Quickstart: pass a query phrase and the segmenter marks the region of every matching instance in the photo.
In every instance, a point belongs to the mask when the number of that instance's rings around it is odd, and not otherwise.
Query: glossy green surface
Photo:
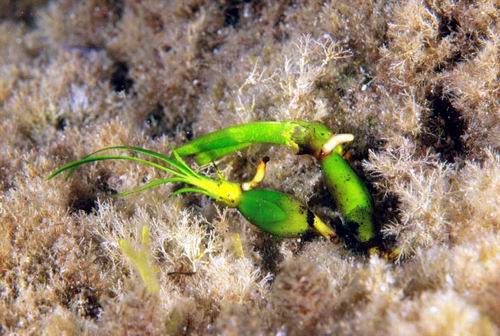
[[[287,122],[256,122],[230,127],[204,135],[176,149],[176,152],[181,156],[185,156],[194,155],[197,163],[203,165],[215,160],[243,149],[253,144],[264,143],[285,145],[291,148],[296,152],[318,155],[322,145],[332,134],[330,130],[322,124],[299,121]]]
[[[367,242],[375,237],[375,232],[373,222],[373,202],[370,194],[364,183],[344,159],[338,153],[334,152],[321,160],[321,165],[326,183],[344,220],[344,224],[347,228],[355,237],[359,242]]]
[[[345,227],[354,238],[360,242],[367,242],[374,238],[375,234],[373,219],[373,204],[371,196],[363,182],[349,165],[342,157],[342,151],[341,146],[337,146],[335,151],[323,158],[321,151],[324,144],[334,135],[329,128],[320,123],[300,121],[288,121],[286,122],[255,122],[231,127],[207,134],[177,149],[180,156],[194,155],[199,164],[205,164],[254,144],[261,143],[280,144],[288,146],[298,154],[310,154],[319,159],[327,185],[343,218]]]
[[[288,134],[293,126],[288,123],[268,122],[262,122],[260,123],[251,123],[227,128],[201,136],[190,142],[176,149],[176,152],[181,156],[195,155],[195,158],[198,164],[205,164],[224,156],[235,152],[256,143],[270,143],[287,145]]]
[[[311,229],[312,222],[315,216],[307,210],[305,206],[302,206],[300,202],[288,195],[280,192],[266,189],[256,189],[247,191],[242,194],[238,208],[241,213],[248,221],[264,231],[279,237],[297,237]]]

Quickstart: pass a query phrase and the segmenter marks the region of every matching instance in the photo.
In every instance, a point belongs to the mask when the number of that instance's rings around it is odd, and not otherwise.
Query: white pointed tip
[[[355,139],[354,138],[353,134],[336,134],[331,137],[323,146],[322,151],[323,154],[326,155],[330,154],[334,149],[338,145],[346,143],[351,142]]]
[[[241,189],[244,191],[248,191],[252,189],[252,187],[251,183],[247,182],[241,184]]]

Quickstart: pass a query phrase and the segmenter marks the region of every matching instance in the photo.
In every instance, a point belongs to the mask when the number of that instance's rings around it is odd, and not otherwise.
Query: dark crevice
[[[110,174],[108,171],[103,170],[99,171],[97,179],[93,185],[87,185],[81,184],[80,180],[78,180],[73,184],[69,199],[69,207],[71,213],[77,213],[81,211],[85,212],[86,214],[90,214],[98,210],[98,200],[99,196],[109,195],[113,195],[117,193],[117,191],[113,189],[108,185],[108,181]]]
[[[112,4],[114,9],[114,13],[116,18],[116,21],[118,21],[123,17],[124,9],[125,5],[123,0],[112,0]]]
[[[372,245],[380,247],[380,251],[391,251],[396,244],[396,237],[381,233],[382,225],[392,223],[400,222],[401,210],[400,211],[401,204],[399,197],[395,194],[382,191],[377,192],[373,186],[373,184],[369,182],[367,185],[371,192],[374,200],[374,221],[377,234]]]
[[[460,24],[453,16],[442,16],[440,20],[438,31],[438,40],[443,40],[444,38],[451,37],[450,42],[454,44],[451,56],[447,58],[436,66],[435,65],[434,71],[438,73],[451,70],[458,64],[468,60],[479,50],[481,45],[480,40],[482,40],[475,35],[481,35],[477,33],[472,34],[470,33],[465,33],[460,30]]]
[[[171,46],[167,44],[166,44],[162,46],[161,49],[164,53],[167,53],[171,51],[172,50],[172,46]]]
[[[95,320],[99,319],[103,310],[101,305],[97,297],[97,293],[92,287],[86,286],[81,286],[69,285],[66,289],[64,294],[63,304],[69,309],[76,308],[83,317]]]
[[[165,132],[165,121],[166,117],[165,115],[164,108],[161,104],[157,104],[147,115],[144,121],[144,126],[148,133],[150,137],[154,139],[164,134]]]
[[[368,179],[367,178],[362,165],[363,161],[368,160],[370,151],[377,151],[382,150],[385,144],[386,144],[386,140],[376,136],[375,134],[369,134],[365,133],[363,134],[355,135],[355,139],[364,139],[362,140],[358,140],[360,144],[357,148],[352,148],[346,147],[347,151],[345,156],[347,156],[349,163],[360,177],[364,180]],[[365,123],[369,125],[378,121],[371,118],[367,118]]]
[[[183,132],[186,139],[187,140],[192,140],[193,138],[193,122],[184,122],[186,123],[182,124],[182,132]]]
[[[275,238],[265,233],[262,233],[262,237],[255,246],[255,250],[259,253],[262,259],[261,267],[262,267],[263,274],[269,273],[273,274],[277,274],[278,270],[278,266],[284,259],[281,253],[279,248],[280,242]]]
[[[453,34],[457,34],[460,26],[457,20],[451,16],[444,16],[440,18],[438,30],[438,40],[442,40],[447,37]],[[463,49],[459,48],[454,51],[452,55],[442,62],[435,66],[434,71],[438,73],[442,72],[442,71],[451,69],[457,64],[464,60]]]
[[[85,318],[89,318],[95,320],[99,319],[102,312],[102,307],[98,299],[94,290],[90,288],[84,288],[81,293],[83,300],[81,300],[83,307],[83,313]]]
[[[80,195],[79,195],[70,201],[70,207],[73,213],[74,212],[78,212],[82,211],[88,214],[92,213],[95,210],[97,210],[97,197],[95,194],[91,193],[85,193]]]
[[[57,130],[62,131],[67,127],[68,123],[66,118],[61,116],[59,116],[56,121],[56,128]]]
[[[459,25],[458,21],[454,18],[449,16],[443,16],[445,17],[441,17],[438,29],[439,34],[437,38],[442,39],[454,33],[457,33],[460,25]]]
[[[235,27],[237,27],[240,20],[240,16],[242,4],[242,0],[232,0],[227,2],[227,4],[223,7],[224,17],[224,26],[226,27],[230,26]]]
[[[187,120],[179,116],[169,118],[163,105],[157,104],[147,115],[144,121],[144,127],[151,138],[154,139],[165,135],[170,137],[174,137],[179,134],[182,134],[186,140],[191,140],[193,136],[192,121]]]
[[[119,92],[124,91],[127,95],[134,84],[134,81],[128,76],[129,70],[127,63],[119,61],[115,63],[113,72],[111,76],[110,83],[114,91]]]
[[[442,161],[453,163],[457,157],[463,157],[465,154],[465,147],[463,139],[466,127],[465,122],[459,112],[452,105],[448,97],[444,96],[440,93],[443,90],[436,90],[437,93],[428,96],[430,108],[430,113],[424,125],[426,131],[422,139],[423,145],[427,147],[433,147]]]
[[[35,13],[38,7],[45,6],[47,1],[40,1],[34,2],[14,0],[4,0],[2,4],[0,1],[0,21],[3,19],[11,19],[23,22],[28,28],[32,29],[36,28]]]

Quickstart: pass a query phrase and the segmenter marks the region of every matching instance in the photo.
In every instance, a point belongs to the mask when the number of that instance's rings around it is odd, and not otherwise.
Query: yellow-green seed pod
[[[321,159],[321,167],[323,171],[327,186],[335,200],[337,206],[342,215],[343,223],[350,233],[361,243],[366,243],[375,237],[375,232],[373,224],[373,203],[372,198],[367,188],[360,178],[338,152],[333,152]]]
[[[282,237],[296,237],[301,235],[313,228],[314,218],[315,216],[298,201],[286,194],[268,189],[255,189],[242,193],[238,209],[245,218],[260,229],[271,234]]]

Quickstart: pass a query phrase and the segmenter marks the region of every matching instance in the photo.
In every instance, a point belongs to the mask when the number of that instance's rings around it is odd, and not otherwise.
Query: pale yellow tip
[[[267,157],[262,160],[259,163],[257,167],[256,173],[252,180],[251,181],[242,183],[241,187],[243,191],[248,191],[253,189],[259,185],[263,180],[265,176],[266,163],[267,163],[269,159]]]

